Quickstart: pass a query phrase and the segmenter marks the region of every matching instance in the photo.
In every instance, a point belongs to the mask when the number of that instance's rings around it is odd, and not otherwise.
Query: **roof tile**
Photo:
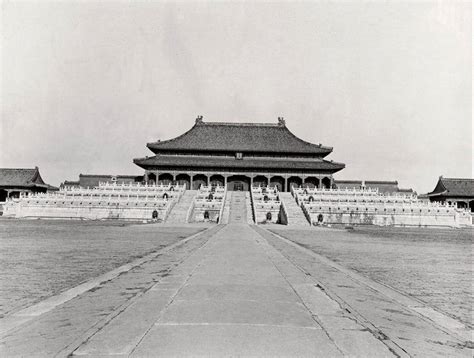
[[[314,144],[305,141],[299,138],[289,131],[283,121],[278,124],[256,123],[235,123],[209,122],[197,121],[195,125],[188,131],[181,135],[173,139],[151,143],[147,143],[148,148],[157,154],[161,150],[184,150],[217,151],[263,152],[274,153],[295,153],[316,154],[320,156],[324,156],[332,152],[332,148]]]

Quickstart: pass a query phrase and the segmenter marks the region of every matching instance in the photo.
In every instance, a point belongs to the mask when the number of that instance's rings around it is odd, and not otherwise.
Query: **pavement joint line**
[[[260,300],[244,299],[240,299],[220,298],[218,300],[221,302],[263,302]],[[213,301],[217,300],[213,298],[206,298],[204,299],[176,299],[173,301],[180,302],[201,302],[209,301]],[[304,306],[304,304],[300,302],[296,302],[288,300],[271,300],[271,302],[280,303],[292,303]]]
[[[295,329],[295,328],[303,330],[313,330],[318,331],[323,329],[320,327],[312,326],[290,325],[263,324],[255,323],[210,323],[206,322],[192,323],[181,323],[168,322],[164,323],[155,323],[154,326],[225,326],[238,326],[265,327],[288,328]]]
[[[261,228],[270,234],[303,252],[304,252],[317,259],[324,264],[328,265],[346,275],[353,281],[365,286],[374,292],[381,294],[386,297],[395,302],[416,316],[429,323],[436,328],[454,337],[463,342],[473,343],[472,330],[466,329],[465,324],[444,313],[437,310],[418,299],[407,294],[388,285],[378,282],[372,280],[354,272],[331,260],[280,235],[268,229]],[[454,330],[442,321],[444,320],[451,322],[453,321],[464,328]],[[405,304],[395,297],[396,295],[402,296],[405,301],[413,302],[410,304]],[[435,314],[427,315],[419,311],[420,307]],[[342,298],[331,292],[335,296],[339,297],[343,301]],[[324,285],[320,281],[319,285]],[[304,269],[300,268],[304,272],[306,273]]]
[[[324,333],[328,339],[340,353],[344,356],[345,354],[343,350],[339,347],[323,325],[315,318],[315,316],[309,308],[305,303],[303,299],[292,284],[291,284],[286,276],[282,273],[280,269],[273,260],[275,257],[274,253],[270,253],[270,245],[256,228],[252,228],[258,235],[260,239],[256,239],[257,244],[261,247],[268,259],[273,265],[287,283],[298,298],[303,306],[308,312],[311,316],[311,318],[316,324]],[[286,264],[290,264],[294,265],[292,261],[287,260]],[[281,257],[283,255],[280,253]]]
[[[354,309],[339,296],[333,292],[327,290],[322,283],[312,276],[305,270],[291,259],[285,256],[278,250],[268,243],[268,241],[261,235],[265,239],[266,243],[299,270],[303,274],[308,277],[313,281],[316,288],[320,288],[323,293],[338,304],[343,312],[345,312],[345,317],[354,321],[366,329],[372,334],[372,336],[386,346],[389,351],[397,357],[406,357],[411,356],[405,350],[387,336],[382,331]],[[283,241],[288,243],[304,252],[308,251],[312,253],[309,249],[303,248],[287,239],[269,230],[262,228],[258,228],[264,231],[271,235],[276,237]],[[323,325],[321,325],[330,339],[336,344],[327,331],[325,330]],[[313,319],[320,324],[318,319],[316,319],[309,308],[307,308],[313,316]]]
[[[140,292],[136,295],[117,308],[106,317],[98,322],[87,330],[87,332],[81,336],[72,343],[70,343],[58,354],[65,354],[69,356],[73,356],[75,351],[88,341],[109,324],[118,316],[125,311],[143,295],[162,283],[161,280],[159,282],[155,282],[148,287],[147,289]],[[213,233],[207,240],[206,242],[180,260],[177,264],[172,264],[164,271],[169,272],[172,270],[171,266],[177,267],[188,258],[194,254],[195,254],[196,250],[200,250],[209,240],[215,233]],[[216,226],[214,226],[195,234],[188,239],[190,240],[200,234],[209,233],[213,228],[217,228],[217,232],[221,230]],[[172,300],[173,296],[172,294],[169,300],[170,300],[164,309],[169,305]],[[178,289],[170,289],[171,291],[175,291],[175,296]],[[187,243],[188,240],[184,239]]]
[[[133,354],[136,349],[145,338],[153,327],[157,324],[163,316],[164,313],[170,305],[174,302],[174,298],[178,295],[187,284],[187,283],[192,276],[195,271],[199,267],[206,256],[205,252],[203,257],[197,262],[191,270],[187,278],[183,284],[177,288],[174,294],[170,298],[167,304],[163,308],[160,312],[157,319],[144,333],[138,340],[135,345],[128,354],[129,356]],[[217,230],[211,234],[207,241],[200,247],[196,250],[191,253],[188,257],[194,256],[199,252],[203,252],[207,246],[211,244],[213,238],[215,238],[216,234],[220,232],[226,225],[216,225]]]
[[[92,278],[76,286],[58,294],[47,298],[35,304],[12,313],[0,319],[0,339],[9,334],[13,333],[34,319],[39,317],[51,311],[55,308],[90,290],[95,288],[106,282],[110,281],[123,274],[130,271],[139,266],[154,259],[158,256],[168,252],[173,249],[201,235],[203,235],[216,227],[212,226],[187,237],[175,243],[155,251],[133,261],[125,264],[97,277]],[[17,318],[20,320],[7,324],[2,321],[11,318]]]

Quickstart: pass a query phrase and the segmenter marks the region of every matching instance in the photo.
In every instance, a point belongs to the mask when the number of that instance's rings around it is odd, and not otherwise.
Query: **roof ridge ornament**
[[[202,115],[198,115],[195,121],[196,124],[202,124],[203,122],[203,117]]]
[[[283,126],[283,127],[285,126],[285,122],[284,117],[278,117],[278,124],[279,126]]]

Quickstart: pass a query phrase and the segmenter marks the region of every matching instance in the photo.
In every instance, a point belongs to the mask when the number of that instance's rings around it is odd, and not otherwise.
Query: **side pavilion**
[[[333,174],[343,169],[346,165],[323,159],[332,152],[332,148],[307,142],[299,138],[289,131],[283,118],[278,118],[278,123],[244,123],[204,122],[200,115],[191,129],[183,134],[173,139],[148,143],[147,147],[156,155],[150,157],[134,159],[134,163],[145,170],[145,182],[167,184],[171,182],[185,184],[187,188],[198,189],[201,184],[227,186],[227,190],[248,190],[253,185],[268,185],[277,186],[280,191],[289,191],[292,186],[306,185],[312,187],[322,187],[329,188],[333,186]]]
[[[45,183],[41,177],[38,166],[32,169],[18,168],[0,168],[0,203],[11,197],[19,197],[21,193],[32,193],[54,191],[58,190],[58,188]]]
[[[455,204],[460,208],[469,208],[471,212],[474,212],[474,179],[464,178],[444,178],[440,176],[437,184],[433,191],[427,194],[430,201],[443,202],[447,202],[450,204]]]

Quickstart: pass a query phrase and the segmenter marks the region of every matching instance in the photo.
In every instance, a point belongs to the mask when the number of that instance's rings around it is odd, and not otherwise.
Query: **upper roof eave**
[[[210,152],[223,151],[287,153],[292,153],[317,154],[323,156],[332,152],[333,148],[319,144],[310,143],[299,138],[290,131],[283,122],[277,124],[269,123],[235,123],[213,122],[203,122],[202,120],[197,122],[186,132],[174,138],[168,140],[146,143],[147,147],[155,153],[161,151],[193,151]],[[228,128],[236,128],[234,131]]]

